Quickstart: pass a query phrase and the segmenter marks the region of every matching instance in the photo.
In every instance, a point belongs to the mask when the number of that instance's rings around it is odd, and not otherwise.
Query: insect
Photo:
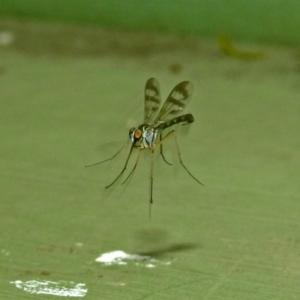
[[[182,115],[182,113],[190,101],[192,96],[193,88],[192,82],[184,81],[176,85],[171,92],[160,110],[159,109],[161,103],[160,88],[158,81],[154,78],[151,78],[147,80],[145,87],[144,110],[144,122],[136,128],[134,127],[129,130],[129,136],[131,143],[131,145],[124,167],[118,175],[110,184],[105,187],[106,189],[112,186],[122,175],[125,171],[134,148],[138,148],[139,152],[136,161],[132,169],[122,184],[126,182],[134,172],[138,164],[140,156],[142,150],[151,150],[151,163],[150,186],[150,208],[153,201],[153,181],[154,159],[154,153],[159,146],[160,154],[165,162],[170,165],[172,165],[166,159],[163,153],[163,143],[169,136],[173,135],[175,139],[178,156],[180,163],[186,171],[195,181],[201,185],[204,185],[194,176],[191,173],[184,164],[182,160],[176,135],[175,130],[171,130],[163,136],[164,130],[177,124],[187,125],[194,122],[193,114],[186,114]],[[125,144],[119,151],[110,158],[103,161],[86,166],[89,167],[97,165],[114,159],[123,149],[128,144]]]

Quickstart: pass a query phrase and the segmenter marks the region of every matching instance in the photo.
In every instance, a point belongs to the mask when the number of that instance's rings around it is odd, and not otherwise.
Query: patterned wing
[[[183,112],[186,107],[190,101],[193,91],[193,86],[191,82],[187,81],[184,81],[175,86],[175,87],[171,92],[161,109],[156,117],[154,121],[154,123],[159,123],[167,121],[174,118]]]
[[[161,101],[160,92],[160,87],[158,82],[155,78],[151,78],[147,80],[145,87],[145,93],[144,114],[144,122],[146,123],[154,119],[154,117],[156,114],[160,106]]]

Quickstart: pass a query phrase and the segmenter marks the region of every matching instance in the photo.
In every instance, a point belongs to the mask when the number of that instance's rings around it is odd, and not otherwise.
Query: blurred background
[[[0,299],[41,299],[47,295],[104,299],[299,299],[300,206],[299,102],[300,84],[300,1],[179,1],[90,1],[86,0],[14,1],[1,0],[0,16],[0,120],[1,124],[0,189]],[[194,88],[193,97],[185,112],[194,114],[195,122],[185,128],[175,127],[182,158],[189,171],[205,185],[200,187],[185,171],[179,162],[174,139],[164,141],[164,152],[171,167],[156,154],[154,168],[154,201],[149,220],[149,197],[150,155],[144,150],[134,175],[124,186],[121,179],[108,190],[104,188],[115,179],[123,167],[128,154],[128,147],[111,161],[89,169],[84,166],[110,158],[128,141],[128,129],[143,122],[144,88],[146,80],[154,76],[160,83],[163,102],[174,86],[184,80],[192,81]],[[102,254],[120,250],[128,254],[148,256],[154,265],[150,268],[134,261],[124,265],[104,265],[95,260]],[[133,167],[136,156],[134,152],[127,171]]]
[[[51,0],[46,3],[32,0],[20,1],[13,1],[3,0],[1,4],[1,16],[6,17],[52,21],[72,24],[89,25],[107,28],[115,28],[139,31],[149,31],[165,33],[172,33],[181,35],[214,37],[224,31],[234,38],[242,40],[266,43],[278,43],[290,45],[299,45],[299,37],[298,30],[300,23],[298,16],[300,5],[297,1],[290,0],[286,1],[254,1],[250,3],[232,0],[226,1],[217,0],[213,1],[200,1],[192,0],[187,3],[181,0],[171,1],[115,1],[86,1],[82,0],[68,1]]]

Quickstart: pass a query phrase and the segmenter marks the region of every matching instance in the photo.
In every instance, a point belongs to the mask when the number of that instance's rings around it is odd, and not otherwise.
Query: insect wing
[[[145,93],[144,114],[144,122],[146,123],[154,119],[154,117],[156,114],[160,106],[161,101],[160,92],[160,87],[158,82],[155,78],[151,78],[147,80],[145,87]]]
[[[186,107],[190,101],[193,91],[193,86],[191,82],[187,81],[183,81],[174,87],[155,119],[154,123],[159,123],[167,121],[174,118],[183,112]]]

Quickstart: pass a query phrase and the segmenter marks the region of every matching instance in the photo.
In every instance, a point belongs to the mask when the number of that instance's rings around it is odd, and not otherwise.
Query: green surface
[[[241,40],[263,43],[269,42],[276,44],[282,43],[290,45],[300,45],[299,33],[300,27],[300,2],[296,0],[277,1],[269,0],[262,1],[258,0],[245,1],[235,0],[224,1],[220,0],[209,1],[205,0],[191,0],[187,2],[183,0],[151,1],[129,0],[112,0],[108,1],[94,0],[50,0],[46,1],[26,0],[1,0],[1,6],[0,15],[13,17],[46,20],[85,24],[92,24],[112,28],[118,28],[134,30],[145,30],[174,33],[184,35],[209,36],[215,38],[221,33],[225,32],[234,38]]]
[[[108,32],[106,42],[114,47],[106,48],[96,39],[92,42],[91,33],[77,29],[78,39],[72,44],[68,34],[68,28],[35,24],[20,24],[7,23],[5,27],[15,33],[15,43],[0,49],[1,83],[0,96],[1,144],[0,293],[1,299],[44,299],[53,297],[25,293],[8,282],[18,280],[61,280],[85,283],[88,290],[86,299],[271,299],[299,299],[300,202],[300,140],[299,61],[293,49],[262,49],[268,53],[268,58],[260,61],[246,62],[222,56],[214,42],[151,36],[151,48],[147,36],[129,35],[121,41],[117,32]],[[115,161],[87,170],[83,166],[109,157],[119,148],[110,142],[126,141],[128,134],[126,124],[132,118],[143,121],[139,111],[142,106],[144,82],[153,75],[159,80],[164,98],[176,83],[186,79],[193,82],[195,90],[191,103],[187,109],[195,118],[188,135],[179,134],[179,142],[184,161],[192,173],[204,183],[206,187],[201,187],[188,176],[177,162],[172,168],[158,160],[155,166],[154,200],[151,222],[148,217],[149,185],[149,160],[143,159],[130,183],[124,188],[118,183],[107,196],[102,188],[114,179],[124,162],[125,152]],[[105,267],[94,261],[101,253],[120,249],[129,253],[155,252],[161,260],[171,261],[171,265],[149,269],[132,265]],[[177,155],[167,149],[174,148],[174,141],[166,141],[166,156],[175,163]],[[104,32],[92,32],[103,37]],[[248,49],[256,46],[240,45]],[[65,44],[64,52],[59,46]]]

